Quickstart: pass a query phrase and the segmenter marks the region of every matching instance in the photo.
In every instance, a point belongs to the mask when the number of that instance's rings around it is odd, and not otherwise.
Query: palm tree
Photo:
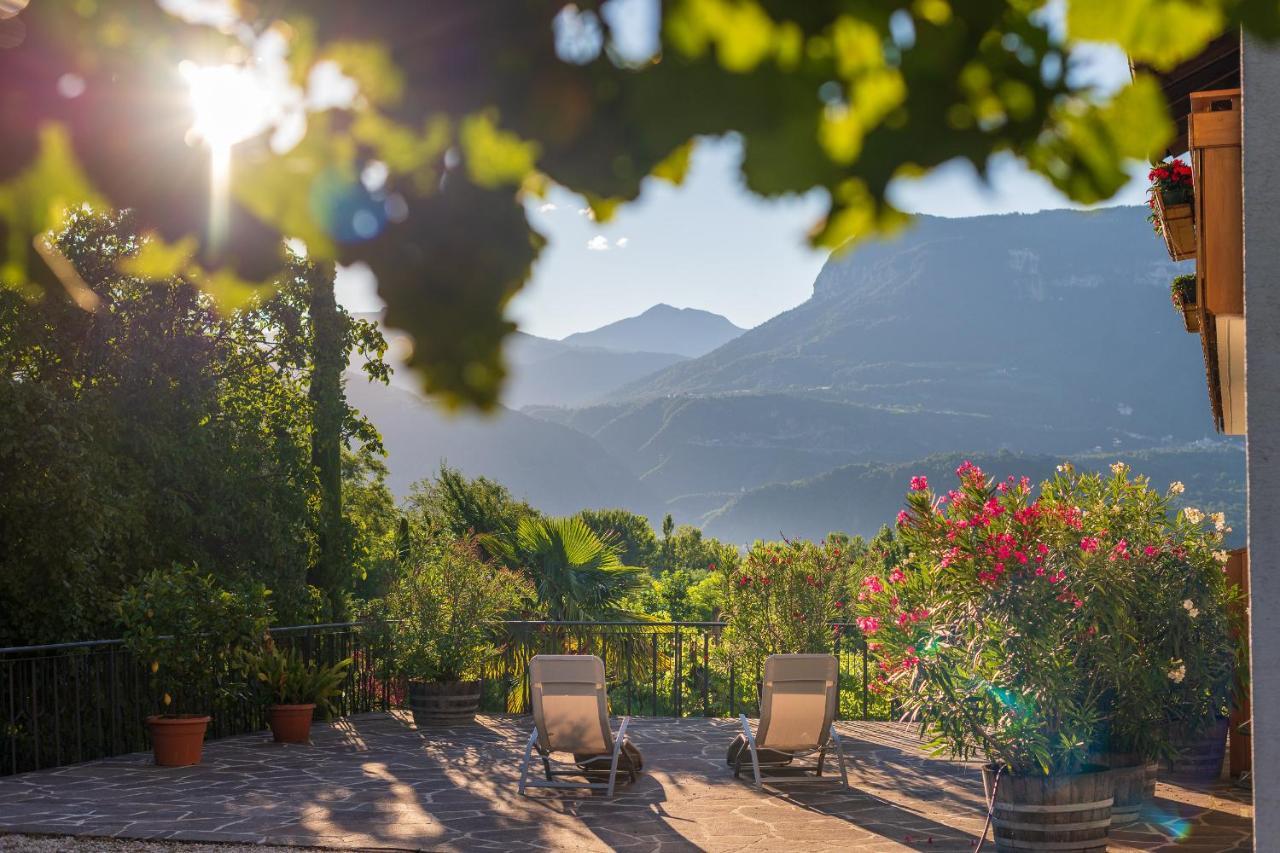
[[[538,594],[538,608],[549,621],[618,622],[649,621],[647,617],[629,611],[622,605],[626,597],[640,590],[650,580],[647,569],[623,565],[616,542],[598,535],[580,518],[522,518],[512,536],[484,536],[486,549],[501,561],[530,575]],[[525,710],[528,660],[539,651],[597,653],[608,661],[633,660],[632,676],[646,679],[650,666],[646,636],[632,628],[600,629],[509,624],[499,659],[495,660],[492,675],[509,681],[508,710],[517,712]],[[660,666],[666,663],[665,651],[660,657]]]
[[[598,536],[581,518],[526,518],[521,519],[513,535],[506,537],[487,537],[486,546],[490,551],[513,567],[527,572],[537,588],[539,606],[550,621],[610,621],[635,620],[641,617],[626,610],[621,603],[627,596],[640,590],[649,579],[645,568],[622,565],[616,544]]]

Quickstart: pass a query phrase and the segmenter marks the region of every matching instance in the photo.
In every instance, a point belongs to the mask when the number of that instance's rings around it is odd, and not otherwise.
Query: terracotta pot
[[[409,682],[409,705],[416,727],[471,725],[479,708],[482,692],[482,683],[478,681],[461,682]]]
[[[310,729],[316,704],[302,704],[286,705],[276,704],[269,707],[269,723],[275,742],[282,743],[310,744]]]
[[[994,827],[996,850],[1021,853],[1028,850],[1057,851],[1061,853],[1105,853],[1111,824],[1114,784],[1112,773],[1107,767],[1089,767],[1083,772],[1074,774],[1022,776],[1002,772],[994,791],[992,823]],[[983,770],[984,788],[989,802],[992,798],[996,767],[988,765]]]
[[[1195,303],[1184,303],[1180,306],[1184,317],[1184,327],[1188,333],[1198,333],[1201,329],[1198,307]]]
[[[146,719],[153,746],[155,761],[158,766],[177,767],[197,764],[201,761],[203,741],[211,717],[195,715],[155,715]]]

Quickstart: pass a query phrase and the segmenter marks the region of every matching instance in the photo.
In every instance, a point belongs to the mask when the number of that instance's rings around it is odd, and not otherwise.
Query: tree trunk
[[[342,505],[341,457],[343,424],[346,406],[342,382],[345,359],[342,319],[338,310],[334,288],[334,268],[332,264],[318,264],[311,269],[309,308],[312,331],[312,367],[309,390],[312,409],[311,451],[319,488],[319,511],[317,521],[317,554],[308,576],[308,583],[322,589],[330,603],[331,617],[337,619],[345,618],[345,592],[350,573],[345,566],[347,554]]]

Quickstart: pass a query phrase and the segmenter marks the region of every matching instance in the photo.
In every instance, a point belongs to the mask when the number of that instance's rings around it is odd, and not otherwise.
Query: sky
[[[591,220],[582,199],[563,189],[553,189],[545,200],[533,199],[525,205],[532,225],[548,239],[530,281],[510,305],[508,314],[524,332],[557,339],[638,314],[658,303],[703,309],[724,315],[740,327],[751,328],[807,300],[828,253],[808,248],[803,237],[825,210],[825,197],[818,193],[766,201],[745,190],[737,171],[742,149],[735,137],[700,140],[684,183],[679,188],[658,180],[647,180],[637,201],[623,207],[607,225]],[[990,163],[985,183],[968,162],[947,163],[920,179],[894,182],[889,199],[902,210],[951,218],[1076,206],[1009,155],[997,155]],[[1074,73],[1105,91],[1127,81],[1128,69],[1123,53],[1092,49]],[[350,270],[339,273],[338,298],[352,311],[373,311],[381,307],[367,270]],[[1135,165],[1133,181],[1106,204],[1142,204],[1145,198],[1145,167]],[[621,4],[635,15],[636,2]]]

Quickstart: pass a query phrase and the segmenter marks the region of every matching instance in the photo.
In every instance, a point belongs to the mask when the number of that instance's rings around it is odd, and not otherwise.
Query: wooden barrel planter
[[[1154,799],[1157,780],[1159,773],[1159,764],[1155,761],[1148,761],[1144,766],[1144,789],[1143,794],[1145,802]]]
[[[415,723],[418,728],[468,725],[472,724],[478,711],[482,693],[482,682],[477,681],[461,682],[410,682],[408,687],[410,709]]]
[[[989,802],[995,787],[992,820],[997,851],[1054,851],[1058,853],[1106,853],[1114,796],[1113,774],[1109,768],[1091,767],[1082,773],[1051,776],[1020,776],[1003,773],[995,785],[996,768],[989,766],[983,768],[984,787]]]
[[[1143,805],[1148,799],[1146,792],[1147,780],[1147,765],[1137,753],[1110,753],[1102,757],[1102,762],[1112,769],[1114,800],[1112,807],[1112,826],[1123,826],[1136,821]],[[1152,794],[1154,794],[1154,776],[1151,777]]]
[[[1192,736],[1176,731],[1171,736],[1179,755],[1170,761],[1167,777],[1174,780],[1192,782],[1206,782],[1218,779],[1221,775],[1225,754],[1229,720],[1225,718],[1219,718],[1198,736]]]

